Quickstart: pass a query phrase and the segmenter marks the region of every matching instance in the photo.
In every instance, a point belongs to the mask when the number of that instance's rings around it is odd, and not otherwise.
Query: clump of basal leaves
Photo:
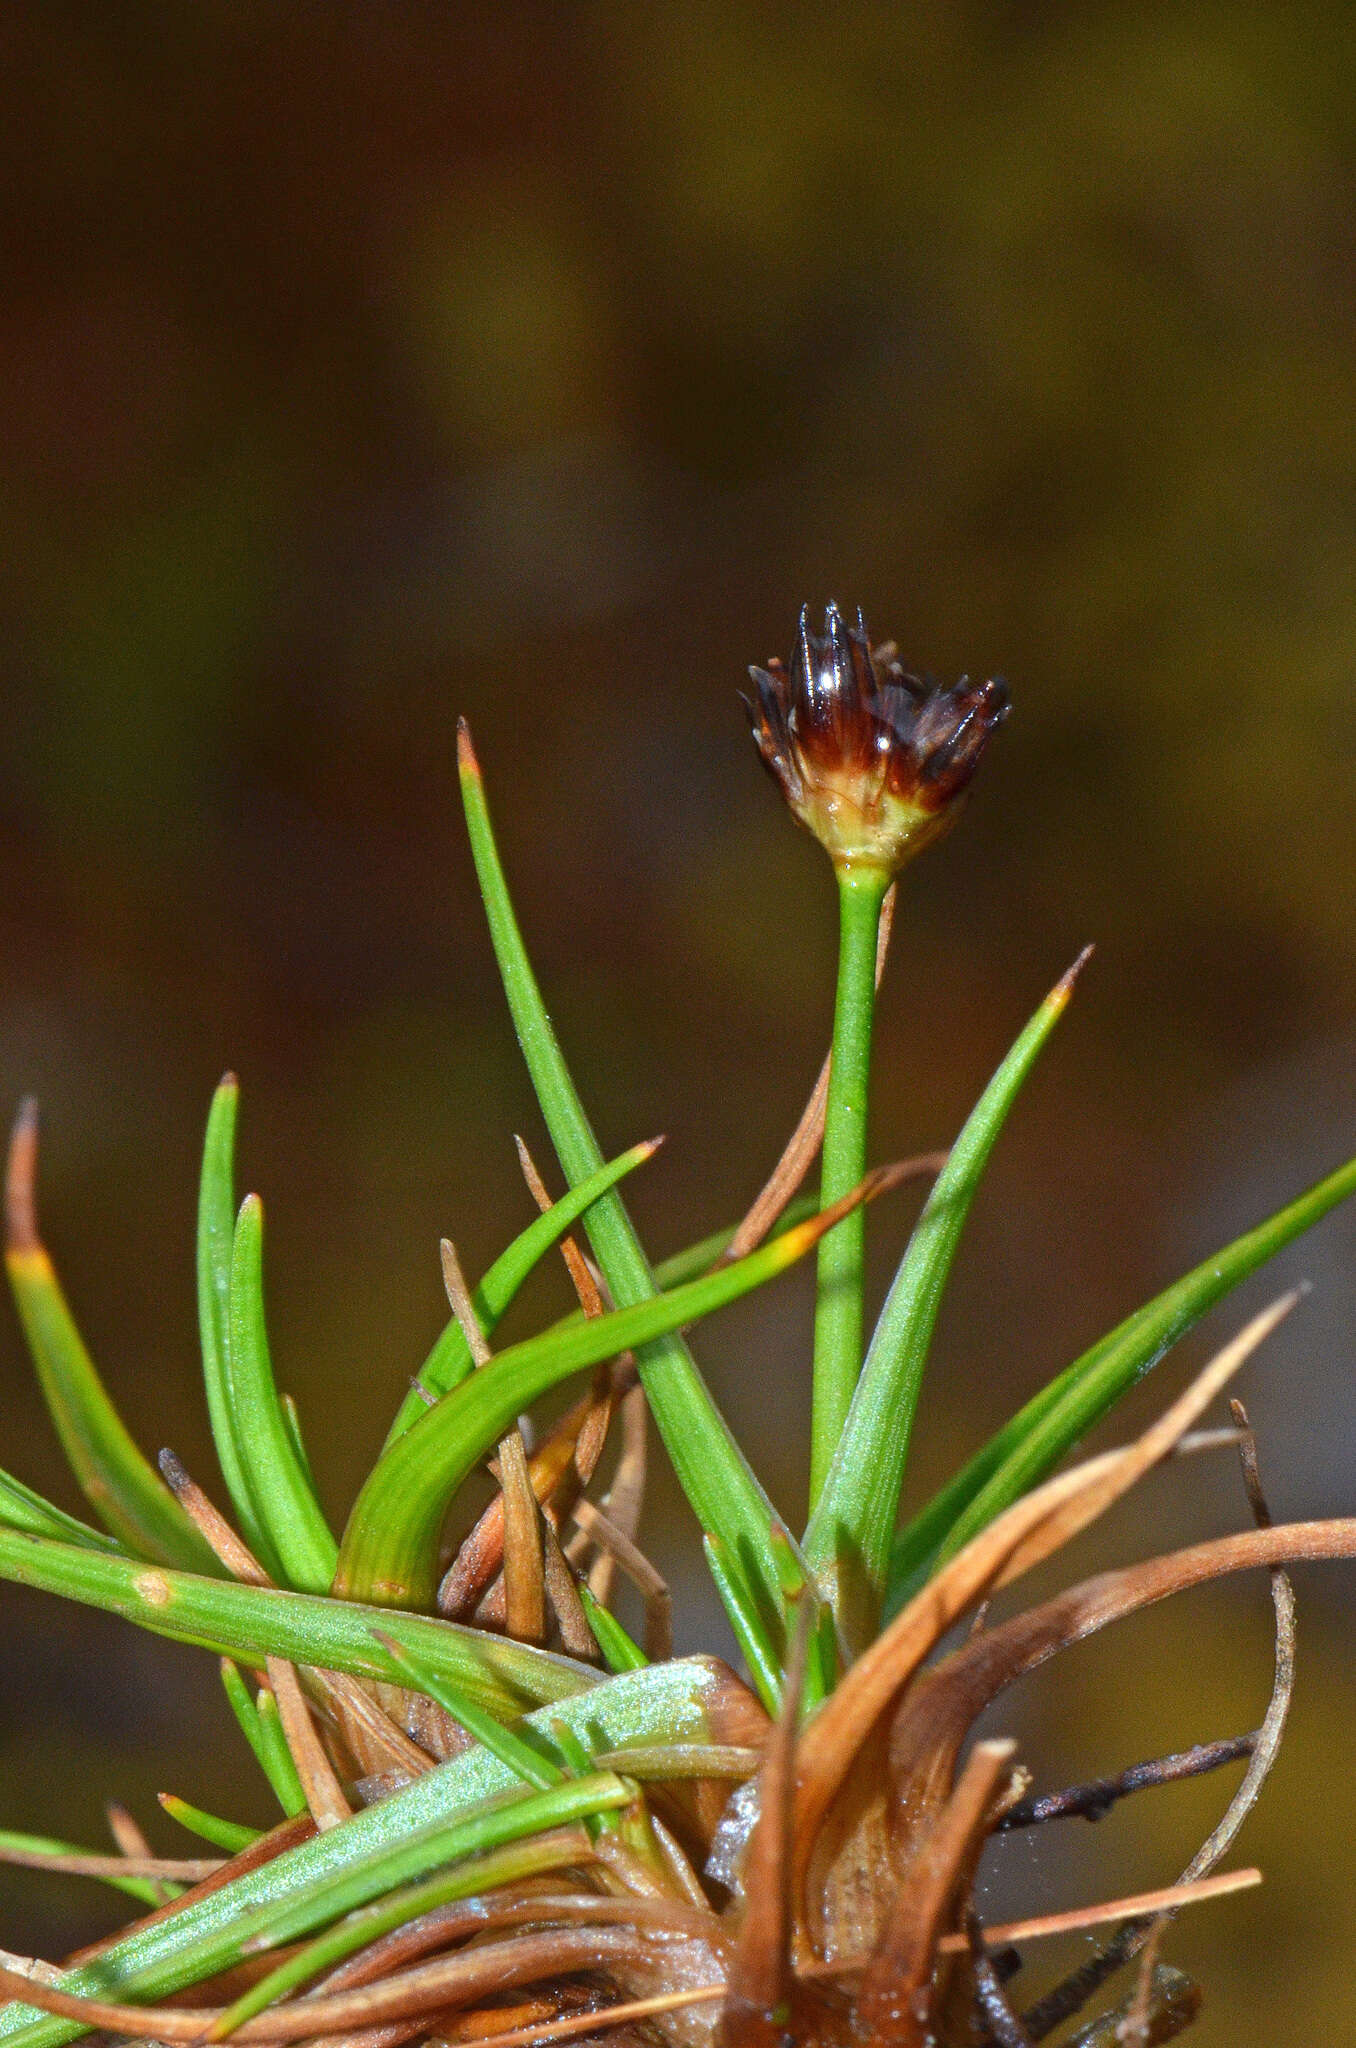
[[[830,606],[821,636],[803,619],[793,662],[752,670],[754,740],[797,818],[825,844],[839,884],[842,940],[831,1059],[778,1168],[744,1221],[656,1268],[637,1239],[621,1189],[653,1144],[604,1160],[552,1029],[517,927],[469,734],[459,752],[469,837],[505,991],[565,1190],[555,1198],[523,1152],[539,1212],[473,1287],[442,1245],[451,1319],[408,1388],[340,1535],[322,1512],[294,1405],[275,1386],[263,1310],[261,1203],[233,1188],[236,1083],[223,1082],[209,1116],[199,1204],[198,1285],[204,1378],[221,1475],[204,1489],[166,1452],[155,1469],[130,1439],[87,1353],[37,1233],[35,1113],[20,1112],[8,1177],[9,1269],[46,1399],[96,1521],[80,1522],[0,1473],[0,1573],[217,1653],[229,1703],[282,1811],[264,1834],[172,1796],[164,1804],[211,1855],[156,1859],[123,1816],[116,1858],[11,1834],[3,1853],[108,1879],[151,1911],[63,1967],[6,1957],[0,2032],[9,2048],[51,2048],[93,2028],[121,2039],[531,2042],[586,2037],[768,2048],[775,2042],[936,2044],[1164,2042],[1191,2023],[1200,1994],[1158,1954],[1172,1913],[1256,1873],[1216,1872],[1275,1752],[1288,1697],[1294,1617],[1285,1563],[1356,1554],[1356,1520],[1270,1527],[1244,1412],[1213,1432],[1241,1453],[1255,1527],[1080,1584],[1032,1610],[986,1603],[1061,1546],[1189,1437],[1238,1366],[1290,1307],[1288,1296],[1251,1321],[1139,1441],[1068,1469],[1065,1456],[1209,1308],[1356,1187],[1349,1164],[1168,1287],[1063,1370],[899,1527],[908,1440],[934,1326],[971,1201],[1008,1113],[1072,995],[1077,962],[1035,1010],[946,1155],[867,1171],[866,1138],[872,1014],[897,869],[950,822],[1008,705],[1002,684],[927,687]],[[1277,1649],[1273,1702],[1260,1730],[1038,1800],[1011,1742],[967,1740],[976,1718],[1008,1684],[1070,1643],[1175,1591],[1250,1565],[1270,1567]],[[1247,1770],[1211,1840],[1165,1891],[1003,1930],[979,1924],[974,1889],[987,1838],[1230,1760]],[[809,1523],[798,1538],[785,1526],[714,1403],[681,1333],[817,1248]],[[669,1655],[666,1592],[636,1541],[649,1415],[685,1493],[745,1666]],[[932,1182],[869,1341],[862,1294],[866,1203],[904,1179]],[[496,1353],[493,1333],[527,1274],[558,1246],[576,1283],[578,1313]],[[1021,1994],[1024,1943],[1096,1923],[1104,1946],[1033,2006]],[[619,1570],[646,1596],[643,1649],[609,1607]],[[488,1465],[498,1491],[469,1532],[455,1514],[462,1483]],[[519,1418],[571,1379],[575,1403],[533,1437]],[[819,1197],[798,1192],[822,1149]]]

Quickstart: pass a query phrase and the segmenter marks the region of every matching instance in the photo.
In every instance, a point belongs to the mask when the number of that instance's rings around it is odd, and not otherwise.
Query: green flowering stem
[[[845,863],[837,868],[840,911],[840,947],[830,1080],[823,1145],[821,1207],[827,1207],[860,1182],[865,1172],[871,1043],[874,1013],[877,936],[882,902],[891,877],[880,868]],[[861,1367],[864,1318],[865,1215],[858,1209],[825,1236],[819,1248],[814,1340],[810,1500],[812,1510],[818,1501],[849,1412]]]

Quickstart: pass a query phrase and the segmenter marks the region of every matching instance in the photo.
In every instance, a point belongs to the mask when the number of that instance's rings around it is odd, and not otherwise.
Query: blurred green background
[[[783,7],[85,6],[54,1],[0,18],[5,287],[0,308],[1,1080],[42,1097],[44,1227],[88,1336],[141,1438],[215,1478],[195,1382],[191,1234],[200,1125],[221,1068],[243,1075],[242,1172],[267,1198],[274,1353],[305,1414],[327,1499],[340,1515],[442,1313],[436,1241],[450,1233],[474,1271],[528,1215],[509,1133],[540,1135],[481,927],[453,789],[453,719],[472,718],[531,944],[606,1148],[667,1130],[634,1204],[657,1254],[737,1214],[780,1149],[827,1042],[833,939],[829,870],[758,771],[735,694],[747,663],[788,647],[801,600],[855,603],[921,669],[1008,675],[1016,703],[961,829],[906,882],[881,1021],[877,1156],[945,1143],[1019,1023],[1085,940],[1100,952],[998,1153],[944,1317],[913,1481],[920,1491],[1110,1320],[1356,1147],[1352,681],[1356,660],[1356,78],[1346,9],[1317,5]],[[1299,1693],[1285,1758],[1234,1859],[1265,1864],[1267,1887],[1183,1924],[1168,1951],[1208,1980],[1202,2048],[1356,2034],[1356,1801],[1347,1767],[1356,1671],[1352,1572],[1304,1575]],[[167,1848],[156,1788],[263,1817],[208,1658],[9,1592],[0,1678],[0,1822],[100,1838],[104,1794],[124,1795]],[[1255,1723],[1269,1687],[1269,1600],[1260,1580],[1183,1603],[1070,1656],[1005,1707],[1044,1786]],[[1317,1284],[1246,1384],[1278,1513],[1331,1514],[1356,1505],[1356,1217],[1334,1218],[1282,1265]],[[702,1331],[696,1348],[769,1485],[793,1515],[803,1486],[807,1292],[801,1277]],[[1005,1855],[990,1903],[1065,1903],[1174,1875],[1227,1796],[1223,1780]],[[1060,1567],[1064,1575],[1240,1521],[1236,1473],[1196,1462],[1158,1479]],[[111,1917],[87,1892],[4,1872],[0,1942],[56,1953]],[[0,1332],[5,1466],[70,1501],[11,1318]],[[682,1647],[726,1643],[680,1502],[659,1474],[647,1532],[678,1593]],[[872,1220],[882,1284],[909,1218],[898,1198]],[[1133,1421],[1183,1382],[1185,1355],[1136,1398]],[[1236,1303],[1188,1351],[1237,1325]]]

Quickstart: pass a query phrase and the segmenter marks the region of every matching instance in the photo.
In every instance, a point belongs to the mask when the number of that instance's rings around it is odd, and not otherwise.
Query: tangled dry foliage
[[[321,1943],[263,1953],[194,1988],[189,2004],[123,2004],[62,1991],[50,1966],[10,1956],[0,1977],[4,1994],[112,2037],[166,2041],[312,2041],[375,2048],[416,2040],[514,2048],[560,2040],[671,2041],[676,2047],[1005,2048],[1044,2040],[1080,2015],[1115,1969],[1140,1958],[1128,1999],[1067,2039],[1070,2048],[1167,2042],[1190,2024],[1201,2003],[1196,1986],[1157,1958],[1162,1932],[1186,1904],[1258,1881],[1252,1869],[1216,1875],[1277,1754],[1293,1680],[1294,1604],[1286,1564],[1356,1555],[1356,1519],[1270,1526],[1242,1404],[1227,1428],[1201,1429],[1204,1413],[1294,1304],[1290,1293],[1254,1317],[1143,1436],[1046,1481],[974,1538],[908,1603],[809,1719],[798,1713],[803,1626],[782,1713],[774,1721],[731,1670],[714,1662],[709,1742],[593,1755],[580,1765],[623,1772],[633,1796],[607,1823],[550,1829],[534,1841],[531,1870],[497,1884],[490,1852],[474,1895],[436,1905],[366,1939],[350,1927],[336,1967]],[[1271,1570],[1277,1663],[1272,1701],[1259,1729],[1038,1799],[1011,1740],[966,1741],[977,1718],[1015,1680],[1101,1628],[1169,1596],[1248,1567]],[[646,1595],[650,1652],[667,1652],[667,1594],[634,1540],[645,1482],[645,1400],[626,1356],[596,1370],[590,1388],[530,1453],[517,1430],[499,1448],[500,1492],[449,1563],[438,1605],[478,1627],[594,1654],[581,1602],[607,1600],[618,1568]],[[124,1816],[118,1858],[23,1859],[188,1884],[139,1924],[152,1927],[466,1748],[469,1732],[425,1693],[269,1660],[268,1678],[309,1808],[226,1861],[155,1858]],[[1003,1926],[982,1926],[975,1903],[979,1861],[992,1834],[1100,1812],[1122,1797],[1246,1758],[1246,1774],[1218,1825],[1176,1882],[1159,1892]],[[1096,1520],[1160,1461],[1230,1444],[1239,1452],[1256,1527],[1095,1577],[1039,1605],[990,1623],[990,1601]],[[1025,1942],[1113,1922],[1119,1929],[1085,1964],[1024,2012],[1015,1986]],[[173,1491],[227,1571],[244,1582],[268,1583],[243,1541],[169,1453],[161,1463]],[[770,1227],[815,1154],[824,1080],[736,1246],[743,1249]],[[10,1242],[38,1243],[32,1193],[36,1127],[29,1116],[16,1129],[8,1187]],[[623,1444],[603,1505],[583,1498],[618,1413]],[[587,1314],[605,1307],[597,1275],[572,1239],[563,1252]],[[453,1310],[475,1327],[451,1245],[443,1261]],[[528,1181],[546,1202],[539,1174],[524,1153]],[[96,1961],[106,1942],[67,1961]]]

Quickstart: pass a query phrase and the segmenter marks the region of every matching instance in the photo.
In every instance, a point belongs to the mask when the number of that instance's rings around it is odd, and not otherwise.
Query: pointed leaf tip
[[[1062,1008],[1071,998],[1078,980],[1083,970],[1095,952],[1095,944],[1089,943],[1081,951],[1069,968],[1057,983],[1052,991],[1050,1000],[1058,1002]]]
[[[5,1215],[7,1246],[10,1251],[33,1251],[39,1249],[36,1215],[35,1189],[39,1122],[37,1097],[27,1096],[21,1101],[13,1125],[8,1156],[5,1189]]]
[[[481,773],[468,722],[463,716],[458,718],[457,733],[457,753],[459,770],[464,775],[474,775],[478,780]]]

